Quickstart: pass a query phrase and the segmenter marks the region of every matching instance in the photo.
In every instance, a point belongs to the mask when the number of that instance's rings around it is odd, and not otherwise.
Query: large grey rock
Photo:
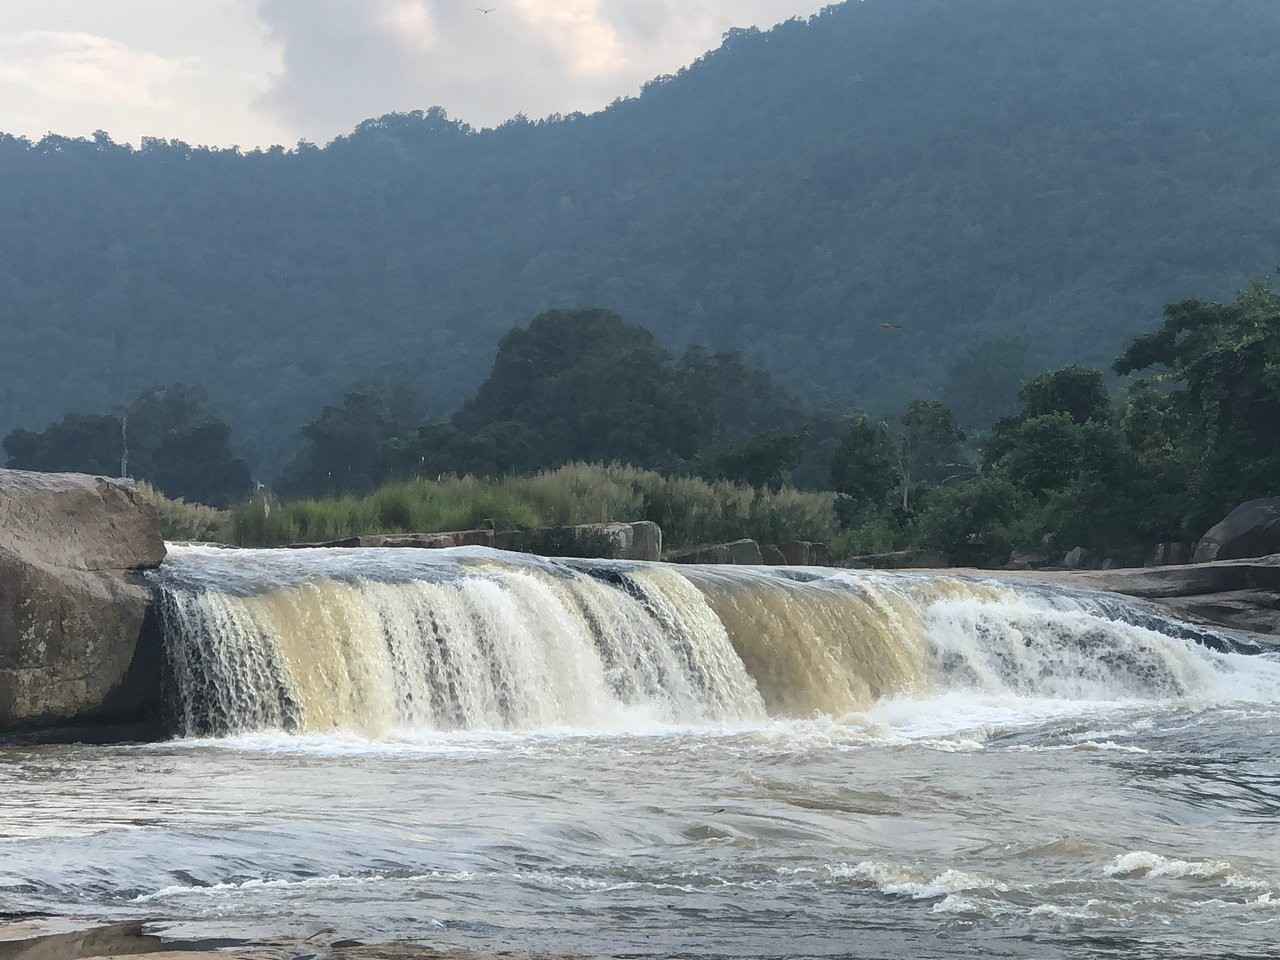
[[[376,548],[425,549],[444,549],[467,546],[494,547],[496,534],[490,529],[427,534],[382,535],[361,536],[320,543],[303,543],[290,545],[290,549]]]
[[[652,561],[660,559],[662,551],[662,530],[657,524],[649,522],[608,523],[497,532],[489,528],[445,533],[361,536],[322,543],[294,544],[292,549],[345,548],[444,549],[468,546],[480,546],[549,557],[584,558]]]
[[[831,553],[829,547],[826,543],[802,541],[793,541],[779,545],[779,549],[785,558],[786,565],[795,566],[831,566]]]
[[[757,566],[763,564],[763,554],[758,543],[753,540],[745,539],[729,543],[706,545],[668,553],[667,559],[671,562],[679,564],[708,565],[736,565]]]
[[[158,567],[166,555],[157,512],[127,483],[80,475],[53,475],[0,470],[0,730],[74,724],[82,721],[129,722],[139,720],[159,706],[161,655],[158,639],[147,630],[151,596],[138,572]]]
[[[1262,557],[1280,553],[1280,498],[1270,498],[1248,502],[1235,509],[1229,516],[1206,533],[1197,546],[1194,557],[1195,563]]]
[[[615,559],[620,560],[657,561],[662,557],[663,535],[660,526],[652,522],[616,522],[499,533],[496,542],[498,548],[548,557]]]

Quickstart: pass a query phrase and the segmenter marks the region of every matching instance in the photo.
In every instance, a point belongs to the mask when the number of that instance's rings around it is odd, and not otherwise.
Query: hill
[[[1225,295],[1280,262],[1280,111],[1280,4],[1265,0],[863,0],[765,31],[732,31],[720,49],[597,115],[514,121],[478,132],[436,110],[371,120],[332,144],[242,153],[151,139],[138,150],[109,140],[0,138],[0,430],[41,426],[71,409],[110,411],[150,385],[180,381],[205,385],[262,473],[277,471],[288,455],[285,441],[322,405],[358,381],[409,380],[424,389],[434,415],[457,409],[486,373],[502,333],[543,309],[598,304],[656,332],[667,345],[744,351],[808,400],[885,410],[941,393],[960,345],[1013,335],[1029,344],[1028,368],[1109,361],[1130,337],[1153,326],[1163,304],[1192,294]]]

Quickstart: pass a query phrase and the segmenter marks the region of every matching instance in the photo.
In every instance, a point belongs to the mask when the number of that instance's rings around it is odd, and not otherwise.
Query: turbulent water
[[[1280,922],[1280,662],[1242,640],[1179,625],[1140,605],[1089,595],[935,576],[538,561],[480,550],[260,552],[177,546],[156,578],[169,660],[167,689],[177,740],[150,746],[33,748],[0,752],[0,912],[149,919],[171,936],[352,938],[625,957],[1273,957]]]

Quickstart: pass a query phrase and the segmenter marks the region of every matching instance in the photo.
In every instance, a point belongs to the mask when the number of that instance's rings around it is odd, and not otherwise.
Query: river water
[[[694,569],[520,560],[475,549],[432,555],[321,551],[308,555],[177,547],[161,575],[176,739],[155,745],[33,747],[0,751],[0,912],[145,921],[172,938],[418,940],[430,946],[554,952],[593,957],[1275,957],[1280,917],[1280,660],[1206,648],[1223,642],[1115,600],[981,582],[906,575]]]

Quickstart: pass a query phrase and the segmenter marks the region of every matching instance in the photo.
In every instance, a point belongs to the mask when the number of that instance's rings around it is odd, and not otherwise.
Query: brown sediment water
[[[95,925],[138,924],[147,949],[267,949],[291,958],[515,954],[669,958],[948,957],[1111,958],[1271,957],[1280,918],[1280,662],[1131,602],[1072,590],[942,575],[694,567],[532,559],[486,551],[238,551],[177,547],[152,581],[162,606],[175,739],[154,745],[22,745],[0,751],[0,913],[72,917]]]

